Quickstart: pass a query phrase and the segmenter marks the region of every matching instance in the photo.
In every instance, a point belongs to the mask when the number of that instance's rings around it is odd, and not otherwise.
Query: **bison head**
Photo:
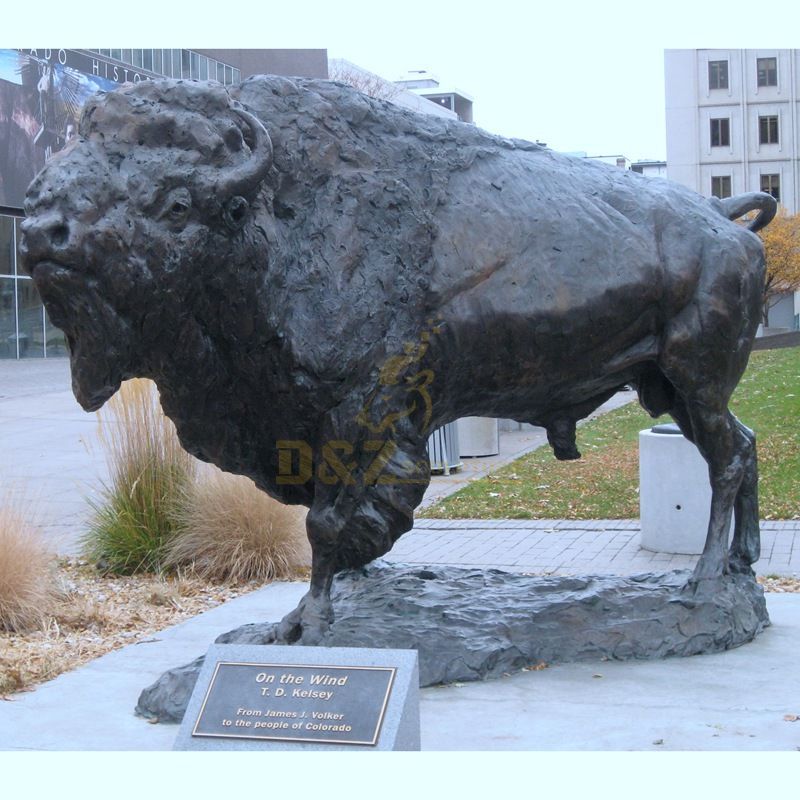
[[[97,410],[128,376],[153,376],[155,358],[170,335],[177,335],[175,315],[197,289],[193,276],[208,259],[209,250],[232,249],[247,220],[249,209],[272,162],[272,145],[263,124],[231,99],[222,85],[154,80],[92,98],[82,114],[78,137],[50,160],[28,189],[21,251],[26,271],[32,276],[54,324],[64,331],[69,345],[74,395],[86,410]]]

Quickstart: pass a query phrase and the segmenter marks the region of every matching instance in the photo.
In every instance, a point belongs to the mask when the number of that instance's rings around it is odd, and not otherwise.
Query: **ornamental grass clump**
[[[124,575],[139,572],[156,572],[162,570],[165,547],[176,531],[175,516],[180,501],[195,475],[197,462],[181,447],[173,424],[162,412],[155,386],[150,380],[136,379],[126,382],[98,416],[100,423],[100,440],[105,450],[110,474],[109,483],[103,487],[100,501],[92,503],[94,512],[84,543],[86,555],[107,572]]]
[[[55,596],[53,572],[54,556],[46,548],[38,530],[28,521],[18,504],[8,499],[0,501],[0,631],[19,632],[43,628],[51,612]]]
[[[306,508],[283,505],[257,488],[250,478],[221,472],[214,468],[207,468],[195,482],[187,487],[177,518],[178,531],[166,547],[165,566],[191,568],[204,580],[238,583],[297,577],[310,562],[310,550],[305,533]]]

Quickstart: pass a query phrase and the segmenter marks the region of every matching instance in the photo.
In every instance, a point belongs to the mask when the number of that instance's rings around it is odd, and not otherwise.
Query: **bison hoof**
[[[309,594],[303,598],[297,608],[288,614],[277,626],[277,643],[298,644],[309,646],[320,645],[329,631],[333,620],[332,605],[328,599],[314,598]]]

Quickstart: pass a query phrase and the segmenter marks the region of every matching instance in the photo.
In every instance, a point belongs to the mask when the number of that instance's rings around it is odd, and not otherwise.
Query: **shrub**
[[[0,629],[11,632],[18,632],[33,628],[43,628],[55,596],[53,572],[54,557],[46,548],[39,532],[31,523],[26,521],[19,505],[5,499],[0,504]]]
[[[123,574],[145,571],[161,571],[165,544],[174,536],[176,507],[195,474],[197,462],[181,447],[173,424],[162,412],[154,384],[148,380],[137,379],[125,382],[107,406],[107,411],[98,412],[101,443],[106,451],[111,482],[103,487],[100,502],[93,502],[94,514],[83,543],[87,556],[108,572]]]
[[[186,489],[183,502],[177,516],[179,530],[167,546],[165,566],[191,566],[199,576],[207,580],[240,582],[294,577],[310,561],[310,551],[305,533],[304,521],[307,511],[301,507],[283,505],[258,489],[251,479],[208,468],[199,479]]]

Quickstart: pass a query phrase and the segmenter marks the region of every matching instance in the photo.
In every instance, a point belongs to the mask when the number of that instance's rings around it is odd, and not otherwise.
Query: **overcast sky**
[[[29,43],[67,47],[103,46],[220,47],[325,47],[331,56],[345,58],[391,79],[410,69],[427,69],[473,96],[475,123],[495,133],[546,142],[557,151],[585,151],[591,155],[622,154],[634,160],[665,158],[663,54],[664,47],[737,47],[798,46],[784,39],[800,29],[800,14],[790,0],[775,0],[757,9],[752,2],[697,0],[598,0],[590,3],[571,0],[540,2],[401,0],[298,0],[194,4],[184,13],[163,0],[134,0],[128,3],[85,1],[73,4],[45,0],[34,5],[11,3],[16,19],[0,32],[0,46],[15,47]]]

